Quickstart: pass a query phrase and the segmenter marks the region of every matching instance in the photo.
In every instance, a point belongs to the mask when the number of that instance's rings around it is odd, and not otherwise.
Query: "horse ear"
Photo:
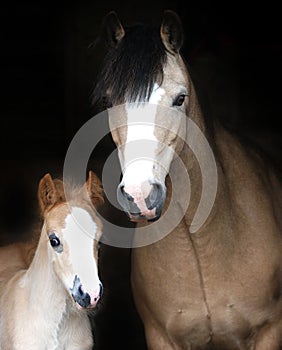
[[[106,38],[109,45],[112,47],[116,46],[117,43],[124,37],[125,33],[125,32],[122,25],[121,24],[115,11],[111,11],[105,16],[103,24],[103,27],[106,34]]]
[[[175,12],[170,10],[166,10],[164,13],[163,20],[162,25],[161,23],[160,33],[162,41],[167,50],[174,55],[178,53],[183,44],[183,30],[181,21],[179,17]]]
[[[102,184],[100,180],[95,174],[94,172],[90,170],[89,173],[88,179],[86,183],[86,187],[91,200],[94,206],[96,207],[103,204],[104,202],[103,191]]]
[[[40,180],[38,188],[38,198],[40,210],[42,215],[44,215],[45,211],[49,209],[58,201],[59,197],[55,184],[50,174],[48,173]]]

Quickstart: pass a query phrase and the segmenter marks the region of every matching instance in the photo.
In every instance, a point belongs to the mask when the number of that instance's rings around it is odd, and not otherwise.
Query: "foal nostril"
[[[103,293],[103,287],[102,283],[99,284],[100,288],[99,293],[99,297],[101,297]]]
[[[78,293],[82,298],[84,294],[85,294],[82,289],[82,285],[81,284],[78,288]]]
[[[95,303],[100,297],[101,299],[101,297],[103,293],[103,287],[102,283],[99,283],[99,295],[96,297],[94,299]]]
[[[90,295],[86,292],[83,291],[83,289],[82,285],[78,276],[76,275],[74,279],[73,286],[74,287],[70,288],[71,294],[73,298],[80,306],[84,308],[88,308],[91,304],[91,299]],[[103,288],[101,283],[99,283],[99,296],[95,298],[94,297],[95,304],[99,298],[102,294]]]
[[[76,291],[74,287],[72,290],[72,295],[74,300],[82,307],[87,308],[91,303],[91,299],[89,294],[84,292],[82,288],[82,287],[81,283],[78,287],[77,285]]]

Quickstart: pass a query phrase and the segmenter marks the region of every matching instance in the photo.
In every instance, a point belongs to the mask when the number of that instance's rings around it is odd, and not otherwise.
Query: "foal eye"
[[[177,96],[175,100],[173,102],[173,106],[180,106],[184,103],[185,99],[185,96],[187,95],[182,94],[178,96]]]
[[[59,239],[55,234],[51,234],[49,237],[49,239],[51,246],[55,248],[56,247],[60,246],[61,243]]]

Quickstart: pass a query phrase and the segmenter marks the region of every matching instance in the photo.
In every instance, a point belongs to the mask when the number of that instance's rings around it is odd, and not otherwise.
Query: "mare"
[[[123,27],[115,12],[111,12],[106,16],[102,27],[108,48],[93,93],[94,104],[106,101],[112,138],[117,147],[122,174],[122,178],[117,190],[118,201],[131,220],[136,222],[135,244],[132,250],[131,283],[136,307],[143,322],[148,349],[156,350],[211,349],[236,349],[277,350],[282,348],[282,195],[281,178],[275,168],[264,156],[244,143],[241,138],[204,114],[187,64],[181,54],[184,39],[181,20],[175,12],[166,10],[159,27],[141,24]],[[142,243],[145,236],[153,239]]]
[[[53,180],[49,172],[40,180],[38,188],[38,199],[43,221],[41,233],[34,250],[35,243],[19,242],[0,248],[0,350],[77,349],[89,350],[93,348],[93,336],[87,310],[95,308],[102,293],[102,285],[99,279],[97,264],[97,241],[101,234],[101,223],[93,209],[103,202],[101,182],[91,170],[87,181],[82,187],[67,190],[70,196],[67,203],[64,193],[64,186],[68,185],[57,179]]]

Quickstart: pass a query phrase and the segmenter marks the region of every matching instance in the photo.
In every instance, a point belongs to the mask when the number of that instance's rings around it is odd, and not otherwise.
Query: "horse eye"
[[[184,103],[185,99],[185,96],[187,95],[182,94],[178,96],[177,97],[174,101],[173,104],[173,106],[180,106]]]
[[[50,242],[51,246],[55,248],[56,247],[60,246],[61,243],[59,239],[55,234],[51,234],[49,237]]]

